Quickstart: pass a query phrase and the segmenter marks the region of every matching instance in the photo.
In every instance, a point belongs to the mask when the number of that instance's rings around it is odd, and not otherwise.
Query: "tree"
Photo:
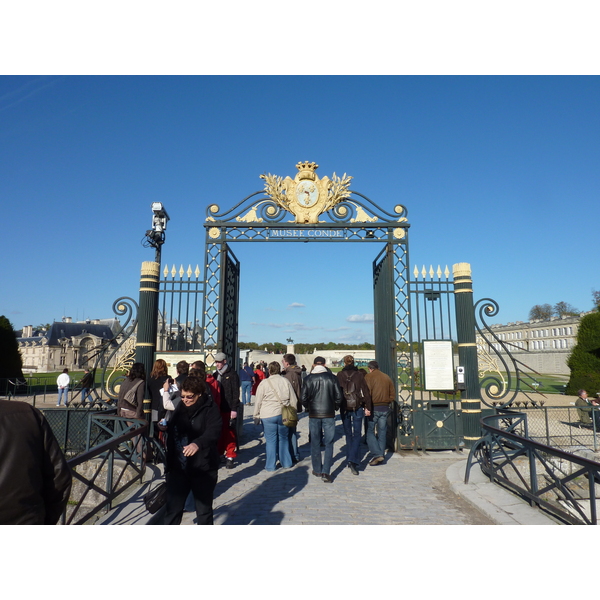
[[[594,304],[595,308],[600,311],[600,291],[592,290],[592,296]]]
[[[580,322],[577,337],[577,342],[568,359],[567,364],[571,372],[569,382],[565,393],[576,396],[579,389],[586,389],[591,397],[600,392],[600,312],[595,312],[583,317]]]
[[[549,320],[553,315],[553,307],[549,304],[543,304],[541,305],[536,305],[532,307],[529,313],[529,320]]]
[[[579,310],[568,303],[563,301],[559,301],[553,308],[554,312],[554,315],[558,317],[569,316],[577,316],[580,312]]]
[[[0,361],[0,378],[6,378],[10,379],[23,378],[22,367],[23,366],[22,359],[14,329],[10,321],[3,314],[0,318],[0,356],[3,358]]]

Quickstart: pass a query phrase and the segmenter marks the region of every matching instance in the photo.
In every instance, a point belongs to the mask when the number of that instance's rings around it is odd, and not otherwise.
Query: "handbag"
[[[137,403],[136,394],[137,388],[145,381],[141,378],[131,389],[126,392],[124,396],[124,400],[129,404],[137,407]]]
[[[283,424],[288,427],[292,428],[297,426],[298,420],[297,411],[294,407],[290,406],[282,405],[282,416]]]
[[[288,427],[293,428],[297,426],[298,421],[297,410],[293,406],[289,405],[283,405],[283,404],[276,389],[273,385],[270,379],[266,379],[267,382],[277,397],[277,398],[281,404],[282,418],[283,424]]]
[[[161,507],[165,505],[166,501],[166,495],[167,487],[166,482],[163,481],[152,490],[145,495],[143,499],[146,508],[151,514],[155,514]]]

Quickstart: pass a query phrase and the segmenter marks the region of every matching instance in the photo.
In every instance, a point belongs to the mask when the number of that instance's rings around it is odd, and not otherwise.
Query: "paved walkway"
[[[269,473],[264,470],[265,448],[261,427],[256,427],[248,417],[244,422],[244,435],[236,469],[220,469],[214,504],[215,524],[291,524],[339,525],[362,524],[456,524],[458,525],[495,523],[450,490],[445,470],[467,454],[444,452],[386,454],[386,464],[373,467],[366,466],[368,462],[366,445],[361,446],[364,456],[359,477],[352,475],[346,466],[343,430],[338,416],[336,420],[336,435],[334,447],[333,483],[328,484],[311,474],[310,450],[308,444],[308,416],[301,412],[299,424],[301,461],[291,469]],[[195,513],[184,513],[183,524],[192,524],[195,518]]]
[[[215,495],[214,510],[216,524],[387,524],[528,524],[556,525],[556,521],[499,486],[489,482],[477,467],[472,469],[469,484],[464,484],[464,472],[468,452],[437,451],[421,452],[406,451],[386,455],[386,464],[375,467],[367,466],[369,458],[366,445],[361,446],[363,457],[360,475],[354,477],[346,467],[343,430],[338,414],[334,447],[333,484],[327,484],[312,475],[308,437],[308,415],[301,413],[299,422],[301,462],[290,469],[267,473],[264,469],[264,440],[261,427],[255,427],[250,416],[245,419],[240,454],[234,470],[220,469]],[[160,518],[160,511],[153,517],[145,510],[142,499],[154,482],[138,490],[129,501],[102,518],[99,524],[150,524]],[[50,396],[36,401],[38,408],[53,408],[57,398]],[[196,513],[184,513],[182,524],[193,524]],[[572,398],[562,396],[562,403],[569,406]],[[161,476],[149,469],[147,479]]]

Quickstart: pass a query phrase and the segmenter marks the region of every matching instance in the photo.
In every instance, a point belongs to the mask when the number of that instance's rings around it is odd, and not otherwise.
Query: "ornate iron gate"
[[[392,214],[384,211],[363,194],[349,190],[350,177],[346,175],[320,178],[316,175],[317,164],[305,162],[296,164],[299,171],[294,179],[268,175],[261,176],[265,181],[265,189],[250,195],[229,210],[222,212],[217,204],[208,205],[206,223],[206,246],[205,287],[203,318],[203,346],[210,364],[210,355],[221,349],[231,360],[237,356],[237,317],[239,274],[239,263],[229,248],[232,243],[261,242],[265,243],[284,242],[338,243],[343,242],[384,243],[388,249],[385,272],[377,293],[381,301],[389,292],[391,304],[383,311],[386,315],[387,355],[385,359],[390,375],[397,379],[393,353],[399,340],[408,348],[408,322],[405,314],[408,309],[406,286],[408,278],[408,225],[405,207],[396,205]],[[406,367],[399,388],[409,389],[410,369]]]
[[[431,265],[428,270],[423,266],[420,272],[415,265],[409,287],[412,308],[411,315],[411,361],[414,366],[413,385],[412,415],[414,428],[410,432],[413,436],[404,435],[399,437],[399,446],[427,449],[458,449],[464,445],[462,427],[462,414],[460,402],[460,394],[455,389],[454,378],[449,384],[449,389],[443,390],[430,388],[427,384],[425,376],[425,345],[432,342],[447,342],[452,345],[452,368],[458,366],[458,353],[454,298],[454,282],[450,277],[450,272],[447,265],[443,272],[439,265],[435,271]]]
[[[249,195],[231,209],[222,212],[217,204],[208,205],[206,221],[206,256],[203,281],[198,279],[200,270],[196,267],[194,281],[190,266],[187,271],[187,280],[183,282],[183,268],[179,269],[180,280],[175,283],[175,268],[171,273],[173,280],[161,282],[163,297],[162,319],[170,312],[172,321],[177,323],[177,331],[163,327],[162,340],[164,351],[198,350],[210,367],[216,351],[223,351],[234,365],[237,361],[237,342],[240,264],[230,248],[232,243],[283,242],[339,243],[344,242],[376,243],[385,245],[373,264],[376,357],[382,370],[390,375],[396,384],[397,400],[393,416],[396,448],[444,449],[458,448],[479,438],[477,427],[481,414],[470,269],[467,275],[457,272],[452,280],[448,268],[414,270],[412,280],[409,276],[408,224],[406,207],[396,204],[393,213],[384,211],[364,195],[349,189],[350,176],[318,178],[316,163],[298,163],[295,179],[263,174],[265,189]],[[453,344],[452,366],[468,365],[467,386],[462,402],[452,380],[447,389],[426,388],[423,378],[425,344],[440,341]],[[469,425],[469,435],[463,435],[463,421]],[[197,308],[201,296],[201,326]],[[178,306],[179,316],[174,320],[174,306]],[[171,293],[170,305],[165,299]],[[185,318],[180,317],[184,305]]]

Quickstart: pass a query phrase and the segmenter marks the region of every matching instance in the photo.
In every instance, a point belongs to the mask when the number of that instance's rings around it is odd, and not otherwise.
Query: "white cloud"
[[[305,306],[305,304],[295,302],[287,306],[288,309],[299,308],[304,308]]]
[[[362,315],[351,315],[345,319],[349,322],[364,323],[370,322],[374,322],[374,315],[372,314],[364,314]]]

